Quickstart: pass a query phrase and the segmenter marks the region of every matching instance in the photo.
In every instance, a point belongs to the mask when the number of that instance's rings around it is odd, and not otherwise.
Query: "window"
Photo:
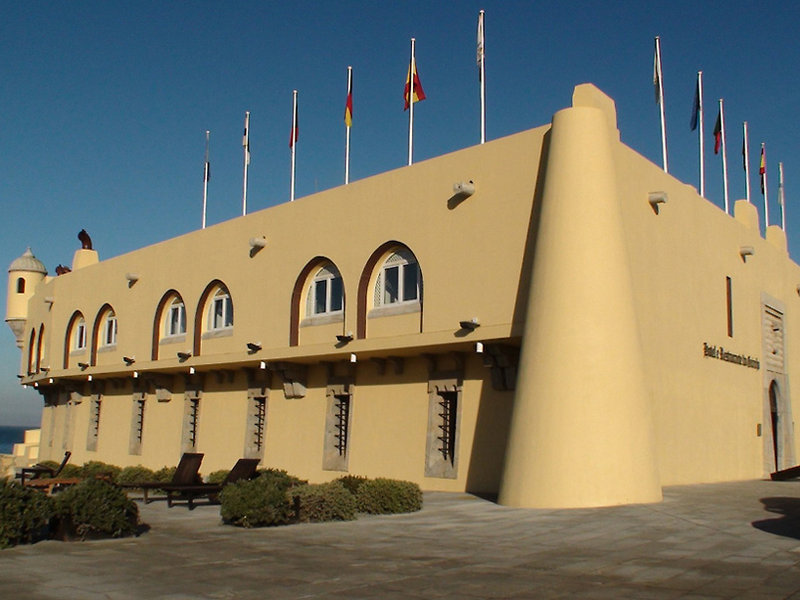
[[[455,449],[458,394],[454,391],[443,391],[438,393],[440,398],[438,401],[439,409],[438,415],[439,419],[438,427],[439,431],[437,449],[443,460],[453,466],[455,462]]]
[[[330,470],[346,471],[348,467],[348,459],[352,412],[352,400],[353,386],[351,381],[342,381],[329,384],[326,391],[327,401],[326,427],[325,432],[323,460],[323,469]]]
[[[135,390],[132,397],[132,413],[129,443],[129,454],[134,455],[142,455],[143,430],[146,399],[146,392]]]
[[[213,297],[209,313],[209,321],[208,330],[219,330],[233,327],[233,305],[228,291],[224,288],[219,288]]]
[[[260,455],[263,450],[266,413],[266,398],[262,397],[253,399],[253,409],[254,413],[253,426],[253,445],[256,453]]]
[[[731,277],[726,277],[726,295],[727,333],[728,337],[733,337],[733,320],[732,297],[732,282]]]
[[[21,277],[17,279],[16,286],[16,290],[18,294],[23,294],[25,291],[25,279]]]
[[[117,342],[117,319],[113,310],[106,315],[103,327],[103,334],[101,346],[115,346]]]
[[[197,435],[199,420],[199,399],[190,399],[188,407],[188,419],[187,442],[190,448],[195,448],[197,444]]]
[[[185,307],[183,302],[179,297],[174,299],[167,310],[164,329],[166,338],[186,334],[186,316]]]
[[[439,378],[429,381],[429,402],[425,473],[427,477],[456,478],[458,471],[458,453],[461,394],[462,383],[460,377],[449,378],[442,373]]]
[[[421,299],[421,287],[419,267],[413,254],[406,250],[399,250],[388,257],[383,266],[376,281],[374,303],[376,307],[405,303],[418,303]]]
[[[86,347],[86,324],[83,317],[79,317],[74,326],[72,339],[73,337],[72,346],[73,350],[84,350]]]
[[[101,400],[99,395],[95,394],[92,397],[90,408],[90,421],[87,436],[87,450],[96,452],[99,435],[101,407]]]
[[[335,313],[341,312],[343,308],[343,284],[342,279],[338,271],[334,266],[329,264],[319,270],[313,279],[308,293],[307,310],[307,316],[311,316]]]
[[[135,401],[136,403],[135,410],[136,408],[136,416],[135,427],[136,425],[135,438],[137,443],[141,444],[143,437],[144,410],[145,408],[145,400],[141,399]]]

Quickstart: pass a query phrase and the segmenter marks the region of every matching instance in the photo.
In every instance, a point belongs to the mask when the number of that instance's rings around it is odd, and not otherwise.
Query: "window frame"
[[[103,318],[102,339],[101,338],[100,348],[111,348],[117,346],[118,326],[118,320],[114,310],[109,310]]]
[[[86,350],[87,344],[87,330],[85,318],[81,316],[74,322],[71,338],[72,338],[71,345],[71,350],[81,352]]]
[[[306,307],[306,318],[322,317],[341,314],[344,310],[344,288],[342,276],[337,268],[331,263],[327,263],[320,267],[310,281],[308,288],[308,297]],[[319,306],[319,299],[318,295],[320,284],[324,284],[325,294],[323,310],[317,310]],[[334,297],[334,282],[338,282],[339,289],[338,298]],[[338,299],[339,308],[333,308],[333,303],[334,299]]]
[[[220,286],[211,297],[208,308],[207,327],[207,332],[216,332],[233,330],[234,324],[234,310],[230,292],[225,288]],[[217,310],[217,306],[222,307],[219,316]],[[221,319],[221,326],[217,320],[217,316]],[[228,323],[228,316],[230,320]]]
[[[165,310],[163,329],[163,338],[174,338],[186,335],[187,326],[186,309],[185,304],[181,297],[175,296]],[[178,317],[177,319],[178,331],[173,330],[173,313],[177,313]]]

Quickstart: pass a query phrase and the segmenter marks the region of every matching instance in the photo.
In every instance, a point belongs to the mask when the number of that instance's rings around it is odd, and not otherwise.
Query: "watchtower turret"
[[[15,335],[17,347],[22,348],[25,328],[28,315],[28,302],[38,284],[45,279],[47,271],[43,263],[34,256],[29,246],[22,255],[13,261],[9,267],[7,302],[7,310],[5,320]]]

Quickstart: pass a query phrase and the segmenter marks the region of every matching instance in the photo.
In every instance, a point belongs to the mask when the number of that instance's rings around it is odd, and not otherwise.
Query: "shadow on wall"
[[[760,530],[773,534],[796,539],[800,539],[800,498],[796,497],[768,497],[760,500],[768,512],[781,515],[780,517],[752,522],[752,526]]]

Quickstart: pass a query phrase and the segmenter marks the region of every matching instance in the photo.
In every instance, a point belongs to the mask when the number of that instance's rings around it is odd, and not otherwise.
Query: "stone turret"
[[[25,328],[28,315],[28,302],[38,284],[45,279],[47,271],[43,263],[34,256],[29,246],[25,252],[11,263],[8,270],[9,274],[8,283],[6,322],[14,333],[18,347],[22,348]]]

